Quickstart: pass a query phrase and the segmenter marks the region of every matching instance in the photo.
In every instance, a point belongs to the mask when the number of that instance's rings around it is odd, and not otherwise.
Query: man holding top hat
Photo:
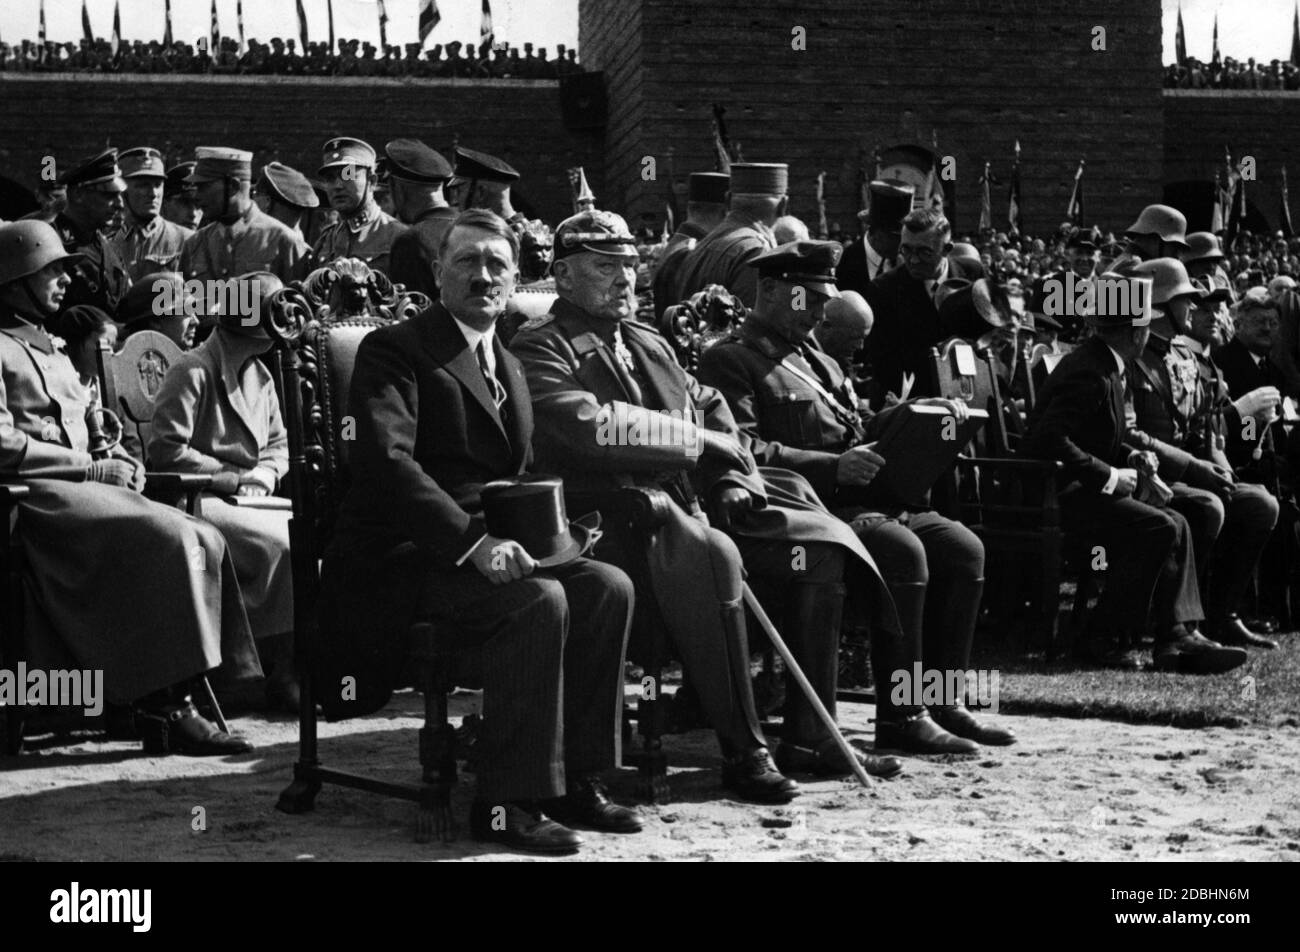
[[[68,252],[79,256],[70,273],[72,282],[63,298],[62,307],[67,308],[79,304],[90,304],[112,314],[130,286],[131,280],[124,262],[104,232],[123,207],[123,194],[127,189],[117,162],[118,151],[109,149],[63,174],[59,180],[67,189],[67,208],[54,219],[53,224]]]
[[[564,476],[568,492],[598,494],[630,484],[661,488],[674,500],[645,557],[653,599],[723,751],[723,783],[745,800],[787,803],[799,790],[784,770],[827,775],[850,773],[854,768],[805,695],[792,684],[787,690],[783,742],[774,763],[757,719],[750,681],[748,639],[741,589],[743,571],[782,602],[785,639],[826,709],[834,716],[840,628],[849,581],[855,596],[866,598],[884,639],[899,633],[893,606],[870,558],[850,530],[822,507],[808,483],[791,471],[757,468],[721,395],[684,372],[664,338],[634,319],[637,251],[623,218],[598,210],[572,216],[557,228],[553,269],[559,297],[548,314],[525,323],[510,344],[526,370],[539,426],[535,444],[541,465]],[[623,566],[636,563],[639,540],[613,528],[603,536],[595,556]],[[893,775],[903,768],[899,760],[854,750],[859,765],[871,774]]]
[[[395,239],[406,231],[406,226],[379,208],[374,198],[377,158],[374,149],[364,141],[348,137],[337,137],[326,142],[318,175],[325,184],[331,207],[339,214],[339,220],[323,229],[314,246],[316,259],[324,265],[340,257],[358,258],[375,270],[388,274],[390,250]]]
[[[123,226],[112,239],[112,244],[126,265],[131,281],[136,282],[153,272],[178,271],[182,246],[193,230],[170,222],[162,217],[166,177],[161,153],[156,148],[138,147],[121,152],[117,159],[126,184],[125,201],[126,205]]]
[[[847,246],[836,272],[837,284],[841,291],[853,291],[865,295],[867,286],[874,280],[895,267],[902,231],[902,221],[912,210],[914,188],[874,180],[869,186],[870,203],[867,210],[858,214],[865,224],[864,235]]]
[[[457,214],[444,197],[444,187],[452,175],[452,167],[439,153],[416,139],[397,139],[385,144],[382,170],[387,179],[398,218],[409,228],[395,239],[391,251],[388,275],[393,282],[403,284],[408,290],[421,292],[436,300],[439,295],[435,277],[438,249]]]
[[[690,174],[687,211],[688,217],[678,225],[660,257],[653,281],[653,299],[656,322],[660,319],[667,308],[680,302],[675,296],[681,269],[687,256],[697,243],[722,222],[727,212],[727,195],[731,177],[724,173],[701,172]]]
[[[306,276],[310,263],[310,252],[302,236],[259,209],[251,196],[251,152],[223,147],[197,147],[195,167],[186,180],[195,187],[194,198],[205,224],[187,240],[182,251],[181,269],[186,279],[227,280],[252,272],[270,272],[286,283]]]
[[[722,285],[747,307],[754,306],[757,292],[756,273],[746,265],[753,257],[776,246],[772,228],[787,209],[788,166],[783,163],[732,163],[727,215],[718,225],[697,243],[681,265],[681,274],[670,304],[682,301],[711,284]]]
[[[1177,512],[1164,506],[1169,494],[1158,491],[1156,454],[1127,442],[1126,396],[1130,364],[1144,352],[1151,332],[1151,278],[1106,275],[1110,279],[1128,281],[1127,306],[1101,306],[1089,317],[1096,332],[1060,361],[1037,399],[1021,449],[1023,455],[1062,462],[1066,486],[1059,498],[1065,532],[1080,535],[1105,559],[1103,594],[1088,618],[1088,630],[1081,652],[1105,666],[1132,670],[1141,666],[1133,648],[1152,625],[1155,639],[1154,664],[1157,669],[1187,673],[1222,673],[1244,663],[1247,652],[1208,640],[1195,629],[1203,616],[1188,522]]]
[[[559,481],[524,479],[532,459],[533,410],[522,367],[495,336],[496,322],[516,284],[518,239],[506,222],[492,212],[473,209],[458,216],[439,248],[439,302],[414,318],[368,333],[358,349],[348,406],[356,421],[356,438],[350,447],[352,479],[323,568],[322,589],[326,594],[324,638],[353,646],[360,639],[381,655],[404,643],[414,618],[432,618],[454,647],[479,647],[485,707],[471,827],[480,840],[535,852],[573,852],[582,841],[560,821],[612,832],[634,832],[642,827],[638,814],[609,801],[598,774],[617,764],[625,640],[629,629],[633,594],[630,579],[612,566],[580,558],[595,536],[584,525],[567,526]],[[325,712],[350,717],[384,703],[397,669],[389,668],[386,684],[353,712],[341,701]],[[357,675],[359,692],[373,679]],[[342,662],[340,676],[356,670]]]

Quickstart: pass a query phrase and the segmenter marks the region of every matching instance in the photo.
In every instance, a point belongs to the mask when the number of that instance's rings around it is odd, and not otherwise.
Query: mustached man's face
[[[438,279],[441,301],[451,314],[479,330],[486,330],[504,311],[518,279],[518,273],[511,246],[507,239],[489,231],[473,227],[455,227],[449,237],[445,255],[440,259]]]
[[[561,296],[575,304],[591,315],[613,321],[619,321],[631,317],[636,311],[635,289],[638,258],[634,255],[610,255],[585,252],[564,258],[554,263],[557,290]]]

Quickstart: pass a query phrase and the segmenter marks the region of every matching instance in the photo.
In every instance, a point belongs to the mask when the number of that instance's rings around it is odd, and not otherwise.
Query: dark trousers
[[[1224,499],[1210,491],[1191,487],[1183,483],[1174,483],[1171,487],[1174,493],[1170,506],[1185,517],[1191,533],[1199,582],[1206,595],[1206,606],[1211,622],[1237,611],[1248,589],[1256,566],[1279,516],[1279,503],[1261,486],[1249,483],[1237,483]]]
[[[1203,619],[1190,530],[1186,519],[1175,510],[1156,508],[1127,497],[1108,496],[1080,489],[1062,495],[1060,502],[1064,531],[1086,540],[1091,549],[1083,554],[1091,562],[1099,555],[1106,567],[1097,571],[1105,579],[1103,593],[1090,620],[1090,629],[1101,636],[1127,635],[1135,640],[1154,622],[1157,640],[1169,637],[1175,626]]]
[[[455,633],[457,647],[479,647],[483,676],[484,702],[477,798],[493,803],[554,797],[565,794],[566,778],[596,773],[618,764],[623,683],[623,658],[633,605],[633,588],[630,579],[616,567],[585,559],[496,586],[470,565],[451,573],[434,571],[426,586],[423,608]]]

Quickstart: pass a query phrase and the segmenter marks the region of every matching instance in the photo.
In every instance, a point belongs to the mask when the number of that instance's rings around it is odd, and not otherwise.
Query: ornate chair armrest
[[[195,517],[200,516],[199,495],[212,486],[212,476],[207,474],[174,473],[170,472],[146,472],[144,494],[147,498],[174,504],[183,498],[185,503],[185,511]]]
[[[30,487],[22,483],[16,483],[0,482],[0,510],[7,511],[15,504],[30,495]]]

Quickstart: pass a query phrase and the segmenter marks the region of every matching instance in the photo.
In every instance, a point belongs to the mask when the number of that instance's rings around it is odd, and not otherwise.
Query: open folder
[[[971,409],[967,421],[961,422],[943,406],[904,404],[886,411],[887,417],[874,449],[886,462],[872,482],[873,495],[882,492],[909,506],[926,506],[926,495],[941,475],[951,467],[956,458],[987,421],[988,415],[984,410]]]

